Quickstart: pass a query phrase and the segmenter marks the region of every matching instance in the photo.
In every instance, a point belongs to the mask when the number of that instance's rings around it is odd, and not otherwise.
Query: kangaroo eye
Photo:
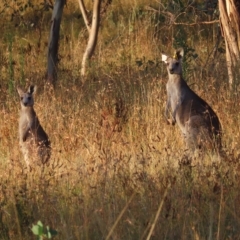
[[[21,100],[23,100],[23,97],[20,97]]]
[[[28,97],[28,100],[31,100],[31,97]]]
[[[175,65],[178,66],[179,64],[179,62],[176,62]]]

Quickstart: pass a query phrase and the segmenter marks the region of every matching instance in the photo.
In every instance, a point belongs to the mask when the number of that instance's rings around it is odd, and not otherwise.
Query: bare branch
[[[176,22],[173,20],[176,20],[180,15],[185,14],[185,12],[181,13],[177,16],[175,18],[174,14],[168,11],[161,11],[161,12],[163,15],[167,15],[170,20],[170,24],[168,25],[182,25],[191,26],[203,24],[210,24],[219,23],[219,20],[207,21],[191,23]],[[144,8],[147,10],[152,11],[156,13],[160,13],[160,11],[159,9],[155,9],[152,7],[148,6]]]
[[[219,20],[214,20],[212,21],[206,21],[202,22],[188,23],[183,23],[179,22],[181,23],[174,22],[173,25],[182,25],[191,26],[203,24],[210,24],[219,23]]]
[[[79,0],[79,5],[84,21],[88,31],[90,34],[91,26],[91,25],[88,19],[86,8],[83,0]]]

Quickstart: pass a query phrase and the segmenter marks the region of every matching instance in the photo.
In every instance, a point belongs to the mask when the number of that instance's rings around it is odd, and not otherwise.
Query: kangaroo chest
[[[169,82],[167,85],[167,92],[169,99],[170,97],[170,102],[172,111],[175,111],[176,107],[180,107],[184,99],[185,95],[185,91],[180,84],[176,83]]]

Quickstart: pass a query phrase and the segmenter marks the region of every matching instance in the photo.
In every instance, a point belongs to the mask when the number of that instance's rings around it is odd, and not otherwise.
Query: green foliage
[[[186,78],[186,79],[190,78],[195,69],[193,68],[194,64],[193,63],[196,59],[198,56],[195,49],[189,46],[188,44],[187,37],[187,33],[183,30],[185,29],[180,29],[177,33],[173,43],[174,48],[176,49],[180,47],[182,47],[184,50],[183,70],[183,74]]]
[[[33,225],[31,229],[34,235],[36,235],[38,240],[42,240],[46,238],[46,239],[50,239],[55,236],[57,235],[57,231],[53,229],[49,228],[49,226],[44,227],[41,221],[38,221],[36,225]]]
[[[8,12],[9,15],[9,10],[12,15],[12,17],[14,17],[18,15],[23,15],[26,11],[30,10],[44,8],[44,9],[49,5],[45,2],[47,1],[34,1],[36,2],[29,0],[12,0],[14,1],[3,0],[1,6],[2,13]]]

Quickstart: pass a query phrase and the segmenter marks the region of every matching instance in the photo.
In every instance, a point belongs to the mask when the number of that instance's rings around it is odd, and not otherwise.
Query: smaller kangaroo
[[[185,139],[186,144],[188,149],[193,152],[197,149],[211,149],[220,150],[221,146],[221,125],[219,120],[216,114],[209,105],[192,90],[190,88],[185,81],[182,76],[182,67],[181,65],[184,52],[182,48],[176,50],[174,56],[170,57],[162,53],[162,61],[166,63],[169,78],[167,84],[167,101],[166,106],[165,115],[169,123],[173,125],[177,122]],[[168,115],[170,111],[170,107],[172,111],[171,115],[171,119],[168,119]]]
[[[25,92],[20,88],[18,86],[17,90],[20,97],[21,109],[20,113],[19,126],[20,145],[22,153],[23,153],[25,161],[28,167],[32,168],[33,166],[47,163],[50,157],[51,151],[51,147],[50,142],[48,136],[41,126],[35,111],[33,107],[34,105],[34,100],[33,95],[36,90],[36,86],[30,86],[27,92]]]

